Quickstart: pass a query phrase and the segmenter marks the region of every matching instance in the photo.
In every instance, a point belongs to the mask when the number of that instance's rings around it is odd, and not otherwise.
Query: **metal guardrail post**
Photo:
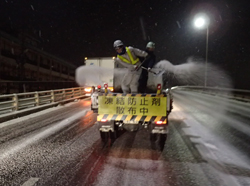
[[[84,95],[84,88],[82,87],[81,86],[80,91],[81,96]]]
[[[64,101],[66,96],[65,93],[65,89],[63,89],[63,93],[62,98]]]
[[[36,106],[39,106],[40,105],[39,92],[35,92],[35,98]]]
[[[54,90],[51,90],[51,102],[55,102],[55,97]]]
[[[19,107],[18,96],[17,94],[13,94],[13,102],[14,100],[13,105],[13,109],[11,110],[16,111],[17,111]]]

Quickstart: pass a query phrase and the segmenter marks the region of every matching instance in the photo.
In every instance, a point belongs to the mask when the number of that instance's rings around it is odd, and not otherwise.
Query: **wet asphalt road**
[[[250,127],[250,108],[248,103],[238,102],[192,92],[174,91],[174,108],[169,118],[169,136],[162,152],[157,144],[149,141],[149,131],[141,128],[138,132],[125,132],[114,142],[102,143],[99,136],[98,127],[95,123],[97,115],[90,111],[90,100],[85,100],[40,112],[35,115],[21,118],[0,124],[0,185],[44,185],[48,186],[55,185],[101,185],[105,186],[128,185],[189,186],[202,185],[250,185],[250,147],[249,143]]]

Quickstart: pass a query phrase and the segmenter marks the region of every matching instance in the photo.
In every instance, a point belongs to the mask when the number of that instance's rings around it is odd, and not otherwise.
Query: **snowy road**
[[[99,137],[97,125],[95,125],[96,117],[90,110],[90,100],[84,100],[56,108],[52,108],[35,114],[0,124],[0,185],[54,185],[98,185],[109,186],[126,185],[189,186],[223,185],[227,186],[250,185],[250,104],[192,92],[174,91],[174,107],[169,119],[170,130],[163,153],[149,139],[149,134],[145,129],[132,133],[127,132],[123,134],[111,145],[102,143]]]

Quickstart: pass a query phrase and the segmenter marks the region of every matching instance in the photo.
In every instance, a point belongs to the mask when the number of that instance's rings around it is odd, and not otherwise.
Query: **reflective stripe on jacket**
[[[128,47],[126,47],[126,51],[130,59],[130,61],[122,56],[121,55],[117,55],[118,58],[122,61],[133,65],[137,63],[139,60],[138,56],[135,60],[133,57]]]

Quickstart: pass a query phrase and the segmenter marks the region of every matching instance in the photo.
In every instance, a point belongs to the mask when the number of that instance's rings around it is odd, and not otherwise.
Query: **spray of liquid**
[[[206,86],[209,87],[232,88],[232,83],[231,79],[224,70],[210,63],[205,64],[203,61],[190,58],[189,58],[187,62],[187,63],[182,64],[178,65],[174,65],[168,61],[167,60],[163,60],[159,62],[155,65],[155,68],[163,69],[164,70],[166,75],[165,77],[165,81],[173,81],[169,83],[173,86],[187,85],[190,86],[204,86],[205,82],[205,74],[206,76]]]
[[[104,83],[108,83],[107,80],[115,78],[117,84],[121,84],[120,83],[124,75],[127,71],[127,69],[123,68],[112,69],[103,67],[96,66],[90,65],[92,66],[81,66],[76,69],[76,82],[81,86],[95,86],[99,85],[103,86]]]
[[[204,86],[205,78],[205,69],[207,72],[206,84],[208,88],[209,87],[232,88],[232,84],[231,80],[227,73],[220,68],[210,63],[206,64],[200,60],[195,60],[190,57],[187,62],[179,65],[174,65],[166,60],[159,61],[152,70],[157,71],[164,71],[164,83],[167,82],[168,87],[186,85],[191,86]],[[76,82],[81,86],[92,86],[103,85],[103,83],[109,83],[105,81],[110,78],[112,79],[115,78],[116,86],[120,87],[121,82],[124,75],[128,70],[125,68],[121,68],[111,69],[103,67],[95,66],[82,66],[76,69]],[[156,78],[155,76],[151,78]]]
[[[225,96],[231,97],[231,93],[232,83],[230,76],[222,69],[217,66],[210,63],[206,63],[200,59],[189,58],[186,63],[178,65],[174,65],[169,62],[165,60],[158,62],[155,66],[156,68],[163,69],[165,72],[164,80],[169,88],[175,86],[187,85],[190,86],[198,86],[205,87],[205,76],[206,74],[206,85],[208,89],[204,89],[203,93],[209,93],[206,95],[197,93],[183,92],[176,89],[172,91],[174,94],[175,98],[183,98],[183,94],[191,95],[196,97],[198,99],[194,99],[194,104],[196,108],[205,113],[204,118],[208,113],[212,116],[214,123],[220,123],[227,114],[227,109],[229,108],[230,100],[222,98]],[[217,95],[221,94],[224,96],[222,97],[211,97],[209,92]],[[209,118],[207,121],[211,122],[211,117],[207,117]],[[218,89],[223,89],[223,91],[217,91]]]
[[[224,89],[224,96],[226,92],[228,96],[231,94],[230,89],[232,86],[231,78],[227,74],[226,72],[217,66],[210,63],[205,64],[204,61],[196,60],[190,58],[187,62],[179,65],[174,65],[166,60],[159,61],[152,70],[156,72],[164,71],[163,77],[155,76],[149,73],[148,88],[154,88],[157,86],[158,80],[163,78],[164,84],[163,89],[170,88],[174,86],[180,86],[184,85],[193,86],[204,86],[205,74],[205,69],[207,72],[207,87],[227,88],[229,89]],[[127,69],[123,68],[115,69],[108,69],[103,67],[93,66],[80,66],[76,71],[76,80],[79,85],[84,86],[88,86],[103,85],[104,79],[111,76],[115,78],[115,83],[114,88],[120,89],[122,80]],[[213,117],[219,120],[226,115],[226,111],[228,107],[229,101],[226,99],[222,99],[216,102],[215,106],[211,107],[211,104],[202,104],[204,105],[196,104],[202,108],[199,109],[204,109],[205,113],[212,110],[215,111],[216,110],[217,115]],[[200,97],[199,93],[195,96],[199,96],[196,101],[199,102],[199,98],[202,97],[202,99],[209,100],[206,102],[214,102],[214,99],[208,96],[201,96]],[[178,89],[174,89],[173,91],[176,97],[178,97]],[[210,91],[206,90],[205,93]],[[220,115],[220,117],[217,116]]]

